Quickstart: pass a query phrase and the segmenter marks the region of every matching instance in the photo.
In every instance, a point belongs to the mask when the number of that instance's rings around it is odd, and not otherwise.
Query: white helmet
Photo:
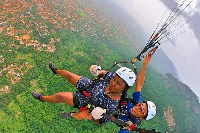
[[[156,108],[155,104],[151,101],[146,101],[148,108],[148,113],[146,119],[147,120],[149,120],[153,118],[156,114]]]
[[[133,86],[134,83],[136,79],[136,76],[134,72],[130,69],[125,67],[121,67],[121,68],[116,71],[116,72],[120,78],[122,78],[128,85],[129,86]]]

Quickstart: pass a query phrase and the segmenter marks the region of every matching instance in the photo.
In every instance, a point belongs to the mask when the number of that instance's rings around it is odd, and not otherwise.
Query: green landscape
[[[106,123],[101,127],[91,121],[85,120],[80,121],[73,119],[64,119],[60,117],[60,112],[65,111],[70,112],[78,110],[63,103],[54,104],[45,102],[40,102],[31,96],[32,91],[40,92],[41,94],[48,95],[63,91],[68,91],[73,92],[77,89],[61,77],[52,73],[48,66],[48,62],[52,62],[60,69],[65,69],[77,74],[91,78],[95,78],[89,71],[90,66],[96,64],[107,70],[112,66],[114,62],[126,60],[129,61],[139,53],[137,43],[118,19],[111,9],[105,8],[99,0],[92,1],[88,0],[81,1],[81,0],[22,0],[3,0],[0,4],[0,100],[0,132],[3,133],[63,133],[116,133],[120,130],[113,122]],[[161,74],[151,66],[148,66],[145,83],[142,90],[143,100],[149,100],[154,101],[157,107],[157,116],[153,119],[142,123],[141,128],[150,129],[155,129],[160,132],[185,133],[200,133],[200,106],[199,99],[188,86],[180,82],[169,73]],[[139,72],[143,62],[137,62],[136,65]],[[130,98],[134,88],[133,86],[128,92]]]

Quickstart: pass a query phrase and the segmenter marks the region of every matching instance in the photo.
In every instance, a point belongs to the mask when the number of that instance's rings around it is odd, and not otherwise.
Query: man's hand
[[[92,75],[97,76],[99,75],[99,71],[101,70],[101,67],[96,65],[91,65],[90,69],[89,69],[92,74]]]
[[[103,109],[99,107],[96,107],[96,109],[95,107],[91,113],[92,117],[95,119],[99,119],[103,117],[102,115],[105,113],[106,113],[106,109]]]
[[[144,60],[144,64],[148,64],[149,63],[151,59],[153,54],[155,53],[156,49],[155,47],[153,50],[149,51],[146,55]]]

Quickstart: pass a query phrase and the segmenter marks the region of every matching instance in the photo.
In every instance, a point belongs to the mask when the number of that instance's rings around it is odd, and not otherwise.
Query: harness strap
[[[127,101],[123,101],[119,104],[122,105],[127,105]]]
[[[135,128],[137,126],[135,124],[131,124],[129,127],[132,132]]]
[[[139,128],[135,127],[134,131],[141,133],[161,133],[161,132],[154,130],[156,129],[147,130],[143,128]]]
[[[84,98],[87,98],[88,102],[88,105],[85,106],[80,108],[80,111],[83,111],[89,108],[87,107],[90,107],[90,100],[91,94],[87,93],[86,91],[82,91],[83,95],[84,93]]]
[[[86,105],[85,107],[81,107],[80,110],[81,111],[83,111],[87,109],[88,107]]]
[[[91,97],[91,94],[90,94],[85,91],[82,92],[82,93],[89,98]]]
[[[89,109],[91,112],[95,107],[94,100],[92,103],[91,98],[91,94],[86,92],[86,91],[81,92],[83,93],[85,97],[84,98],[88,100],[88,104],[85,106],[80,108],[80,111],[83,111]]]
[[[113,117],[112,114],[110,115],[104,113],[103,116],[105,119],[109,119],[113,122],[115,123],[120,127],[129,127],[129,124],[120,119]]]
[[[89,93],[84,90],[81,90],[83,91],[79,91],[83,94],[83,97],[86,98],[84,99],[88,101],[85,103],[89,103],[84,107],[82,107],[81,106],[80,111],[83,111],[87,109],[90,109],[91,112],[95,107],[95,106],[99,106],[98,105],[95,101],[92,101],[91,96],[92,90],[91,93]],[[105,80],[104,78],[106,77],[104,77],[107,73],[102,77],[100,77],[93,79],[91,86],[91,88],[93,88],[96,82],[97,82]],[[101,79],[99,78],[103,78],[103,79],[104,80]]]

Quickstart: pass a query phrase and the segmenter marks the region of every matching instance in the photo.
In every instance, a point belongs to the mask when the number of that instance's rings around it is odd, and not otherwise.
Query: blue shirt
[[[139,103],[140,102],[142,102],[142,97],[141,92],[135,92],[131,95],[133,95],[133,100]],[[130,102],[129,100],[127,103],[127,111],[128,115],[131,115],[130,110],[131,112],[131,108],[135,106],[135,104]],[[124,121],[127,122],[125,121],[129,121],[129,120],[128,116],[124,115],[121,115],[119,118]],[[121,128],[119,132],[120,133],[130,133],[130,130],[122,128]],[[133,121],[136,123],[140,120],[136,118],[132,118],[132,122]]]

